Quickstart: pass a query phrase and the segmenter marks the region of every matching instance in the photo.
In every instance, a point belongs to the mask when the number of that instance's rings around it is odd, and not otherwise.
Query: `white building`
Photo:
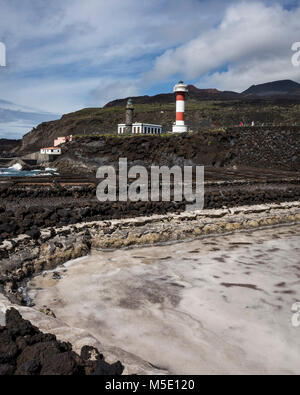
[[[54,140],[54,147],[56,147],[67,142],[71,142],[73,140],[73,136],[71,134],[70,136],[58,137],[58,138]]]
[[[54,155],[61,155],[62,151],[61,148],[55,147],[50,147],[48,148],[42,148],[40,151],[41,154]]]
[[[131,130],[132,134],[161,134],[162,132],[162,126],[160,125],[141,123],[134,123],[132,124],[132,128]],[[118,134],[125,134],[126,132],[126,124],[119,124],[118,127]]]

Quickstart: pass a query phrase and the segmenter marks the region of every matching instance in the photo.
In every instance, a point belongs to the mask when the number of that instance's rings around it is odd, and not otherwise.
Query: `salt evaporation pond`
[[[34,300],[38,309],[45,305],[53,310],[57,317],[72,327],[86,329],[103,344],[122,348],[173,374],[300,374],[300,327],[292,326],[292,306],[300,300],[300,225],[213,237],[169,245],[110,251],[93,251],[90,256],[66,264],[57,270],[62,277],[59,281],[53,273],[47,272],[33,279],[29,285],[30,295]]]

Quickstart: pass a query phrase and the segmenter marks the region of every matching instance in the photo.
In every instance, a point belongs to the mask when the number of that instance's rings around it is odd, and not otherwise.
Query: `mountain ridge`
[[[299,90],[300,92],[300,84],[294,81],[290,80],[277,80],[279,81],[275,81],[256,85],[253,85],[243,92],[241,93],[244,95],[248,95],[250,94],[260,96],[284,95],[289,94],[293,94]]]
[[[195,101],[204,100],[230,100],[235,99],[239,97],[238,93],[231,91],[221,91],[215,88],[203,89],[198,88],[193,85],[188,85],[189,93],[188,100],[197,100]],[[142,104],[165,103],[174,103],[174,93],[163,93],[152,96],[145,95],[143,96],[128,97],[123,99],[117,99],[110,102],[105,105],[104,108],[117,106],[121,106],[126,105],[127,99],[131,98],[134,104]]]
[[[198,101],[207,100],[240,100],[263,97],[273,97],[285,95],[293,97],[300,94],[300,84],[291,80],[279,80],[277,81],[269,82],[257,85],[253,85],[246,90],[240,93],[232,91],[221,91],[215,88],[202,89],[192,85],[188,85],[189,92],[187,100],[194,100]],[[108,102],[103,108],[118,106],[124,106],[129,98],[131,98],[134,104],[170,103],[174,101],[174,93],[162,93],[152,96],[141,96],[127,97],[122,99],[118,99]]]

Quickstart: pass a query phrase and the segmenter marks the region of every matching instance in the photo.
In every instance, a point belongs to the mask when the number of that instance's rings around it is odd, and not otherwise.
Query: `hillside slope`
[[[222,92],[216,89],[198,89],[190,84],[186,105],[186,122],[192,131],[203,131],[218,127],[231,127],[242,122],[249,125],[252,121],[259,123],[272,123],[278,124],[287,122],[291,123],[300,122],[300,95],[296,92],[300,92],[300,84],[292,81],[275,81],[275,82],[253,86],[242,94],[228,91]],[[128,99],[119,99],[109,103],[103,108],[88,108],[62,116],[59,120],[42,123],[23,137],[21,153],[28,153],[37,151],[41,148],[53,145],[54,139],[60,136],[75,135],[106,134],[117,134],[117,123],[125,123],[125,107]],[[141,96],[133,98],[135,113],[135,122],[162,124],[164,132],[171,131],[175,116],[175,96],[171,93],[152,96]],[[265,96],[275,92],[281,95]]]
[[[287,122],[292,123],[296,122],[300,123],[300,103],[294,102],[288,103],[275,100],[248,100],[239,101],[235,100],[219,101],[202,101],[188,100],[186,107],[186,121],[190,128],[195,131],[205,131],[217,127],[231,127],[239,122],[250,123],[254,121],[258,123],[273,123],[278,124],[282,122]],[[89,108],[73,113],[65,115],[59,120],[43,123],[24,136],[22,142],[22,153],[37,152],[40,148],[50,146],[53,144],[54,139],[60,136],[75,135],[106,134],[117,134],[117,124],[125,122],[125,107],[119,106],[101,108]],[[175,116],[175,102],[167,104],[158,103],[148,104],[135,104],[135,121],[150,123],[162,124],[164,132],[171,131]]]
[[[54,164],[62,173],[95,175],[98,167],[104,165],[118,165],[119,158],[127,158],[128,165],[141,164],[146,166],[157,165],[161,166],[186,165],[201,165],[217,167],[233,167],[231,166],[289,170],[298,171],[300,167],[300,127],[282,127],[275,130],[250,128],[241,129],[235,128],[229,128],[225,131],[205,132],[189,134],[160,136],[153,135],[120,137],[111,136],[74,138],[75,140],[63,146],[63,154]]]
[[[252,86],[242,93],[245,95],[249,95],[250,94],[259,96],[282,95],[292,94],[292,96],[295,92],[297,95],[297,91],[300,90],[300,84],[295,82],[291,80],[283,80],[279,81],[276,81]]]
[[[20,140],[1,139],[0,140],[0,157],[10,156],[14,150],[15,150],[21,146],[21,140]]]

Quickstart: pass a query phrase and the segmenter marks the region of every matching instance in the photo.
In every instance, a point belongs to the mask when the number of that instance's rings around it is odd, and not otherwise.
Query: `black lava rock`
[[[19,312],[12,308],[6,312],[6,326],[0,328],[0,375],[96,375],[121,375],[124,368],[120,362],[111,365],[105,362],[102,354],[94,347],[86,346],[82,348],[81,355],[76,354],[72,349],[72,344],[58,341],[54,335],[41,333],[38,328],[34,326],[28,321],[23,319]]]
[[[40,238],[41,234],[41,232],[40,231],[36,229],[31,229],[33,230],[29,230],[25,233],[32,238],[32,239],[37,240]]]

